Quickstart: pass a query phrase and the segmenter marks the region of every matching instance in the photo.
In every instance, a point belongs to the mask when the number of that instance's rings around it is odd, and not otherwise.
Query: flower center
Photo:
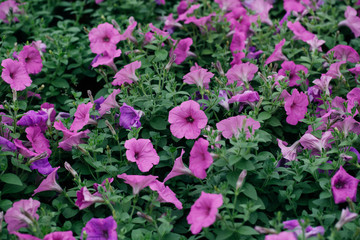
[[[335,188],[338,189],[343,189],[345,187],[346,183],[346,182],[340,180],[335,183]]]
[[[103,38],[104,43],[105,42],[109,42],[110,40],[110,38],[106,36],[106,37]]]
[[[190,123],[194,122],[194,119],[190,116],[186,118],[186,121]]]
[[[139,153],[136,152],[134,155],[134,158],[137,160],[139,157]]]
[[[30,58],[28,57],[26,57],[25,60],[26,63],[30,61]]]
[[[13,80],[14,77],[14,73],[11,72],[9,75],[11,79],[12,78]]]
[[[108,235],[108,231],[107,230],[103,230],[102,234],[104,238],[105,237],[107,240],[109,236]]]

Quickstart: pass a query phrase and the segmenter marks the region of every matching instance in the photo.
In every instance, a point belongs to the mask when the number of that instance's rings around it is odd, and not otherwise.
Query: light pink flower
[[[86,186],[84,187],[82,187],[81,190],[77,191],[77,200],[75,203],[75,205],[79,207],[80,210],[84,209],[90,206],[95,203],[100,203],[104,202],[104,199],[101,197],[90,193]]]
[[[60,186],[56,181],[57,171],[60,167],[57,167],[41,182],[38,188],[34,190],[34,195],[39,192],[47,191],[51,191],[62,192],[63,190]]]
[[[254,20],[256,21],[259,15],[260,17],[261,22],[265,23],[271,26],[274,25],[269,17],[269,12],[273,7],[273,6],[269,1],[263,0],[253,0],[249,5],[248,3],[248,7],[256,13],[255,18]]]
[[[33,127],[32,126],[26,128],[25,131],[27,134],[27,138],[30,142],[35,152],[40,154],[41,153],[46,152],[50,155],[52,152],[50,149],[50,145],[49,141],[44,135],[41,131],[40,127],[37,126]]]
[[[290,232],[281,232],[278,234],[273,234],[265,236],[265,240],[297,240],[297,238],[295,234],[296,233]]]
[[[56,232],[50,233],[46,235],[45,236],[43,240],[60,240],[58,239],[65,240],[76,240],[76,239],[73,235],[72,231],[65,231],[63,232]]]
[[[116,86],[116,85],[120,86],[126,83],[131,84],[134,82],[136,82],[139,80],[135,73],[135,70],[140,68],[141,67],[141,63],[140,61],[136,61],[129,64],[125,65],[123,69],[116,73],[115,78],[114,76],[115,80],[112,83],[112,85]]]
[[[42,61],[41,56],[38,50],[35,48],[31,46],[27,45],[28,46],[24,46],[22,51],[20,51],[18,58],[20,62],[24,65],[26,69],[29,74],[37,74],[41,71],[43,64],[42,66]]]
[[[190,51],[190,47],[193,43],[193,42],[192,38],[184,38],[186,39],[181,39],[178,43],[175,49],[171,54],[170,52],[170,56],[174,54],[176,55],[175,63],[179,65],[180,64],[189,56],[195,56],[195,54],[191,52]]]
[[[292,125],[297,125],[298,122],[304,118],[307,112],[307,107],[309,103],[308,98],[306,94],[302,92],[299,93],[297,89],[294,89],[291,95],[285,99],[285,103],[284,107],[287,115],[286,122]]]
[[[14,14],[20,14],[21,12],[18,7],[19,4],[14,0],[8,0],[1,3],[0,4],[0,20],[1,20],[6,23],[10,23],[9,22],[7,18],[11,10]],[[18,22],[18,20],[15,16],[11,21]]]
[[[343,120],[338,121],[334,124],[333,124],[332,128],[338,128],[344,135],[344,137],[347,137],[351,131],[352,132],[355,133],[359,135],[360,133],[360,123],[357,121],[351,116],[348,116]]]
[[[240,102],[250,103],[251,102],[259,101],[260,99],[258,92],[250,90],[247,90],[240,94],[237,94],[230,99],[229,102],[229,103]]]
[[[167,186],[163,185],[165,184],[157,180],[156,180],[149,184],[150,189],[157,192],[159,196],[158,197],[158,201],[161,202],[167,202],[172,203],[176,206],[175,207],[181,210],[183,207],[181,202],[176,198],[176,194]]]
[[[231,117],[223,120],[216,124],[217,129],[222,132],[222,136],[225,138],[229,139],[233,137],[238,138],[241,132],[244,131],[246,134],[246,138],[249,139],[253,134],[254,136],[255,130],[256,130],[260,128],[260,123],[249,117],[249,118],[243,115],[239,115],[237,116]],[[251,131],[250,133],[250,129],[251,127]]]
[[[38,41],[33,41],[31,44],[31,46],[37,49],[40,53],[41,56],[43,52],[44,54],[46,51],[46,47],[47,47],[45,43],[44,43],[40,40],[36,40]]]
[[[123,174],[117,175],[117,177],[125,180],[125,184],[126,183],[132,186],[133,190],[133,194],[136,195],[143,189],[148,186],[158,178],[157,176],[149,175],[145,176],[141,175],[128,175],[124,173]]]
[[[309,0],[284,0],[283,4],[284,6],[284,10],[289,13],[293,11],[299,13],[300,13],[306,10],[306,6],[310,6],[311,5],[311,1]]]
[[[91,102],[87,103],[88,104],[83,103],[79,105],[74,115],[75,118],[70,128],[70,131],[74,131],[76,132],[81,129],[86,125],[87,125],[90,117],[89,111],[92,109],[93,105]]]
[[[288,60],[286,56],[282,54],[282,48],[285,43],[285,41],[287,40],[283,39],[275,46],[275,50],[274,51],[265,62],[265,66],[266,65],[272,62],[277,61],[283,61]]]
[[[304,71],[306,75],[308,73],[308,69],[302,65],[298,65],[296,64],[292,61],[284,61],[281,65],[282,69],[279,70],[278,75],[283,76],[287,76],[287,72],[289,72],[290,73],[288,77],[289,85],[291,87],[295,86],[299,86],[302,84],[297,83],[298,80],[302,80],[301,79],[299,75],[299,71]]]
[[[337,25],[340,26],[345,26],[349,27],[354,34],[356,38],[360,36],[360,19],[357,15],[357,13],[355,9],[349,6],[347,6],[345,13],[345,15],[344,13],[346,19],[342,21]]]
[[[241,7],[241,2],[238,0],[215,0],[216,4],[217,2],[219,6],[223,11],[230,11],[235,9],[239,7]]]
[[[353,213],[349,211],[348,207],[344,208],[346,209],[342,209],[340,220],[336,223],[335,228],[339,231],[342,227],[342,226],[351,221],[352,221],[357,218],[358,214],[357,213]]]
[[[222,206],[223,202],[223,198],[221,194],[213,194],[209,193],[201,192],[201,196],[195,202],[192,206],[189,214],[187,217],[187,221],[191,226],[191,230],[192,234],[199,234],[203,227],[208,227],[214,223],[216,219],[216,215],[218,214],[218,208]]]
[[[162,28],[166,31],[169,31],[170,33],[173,32],[176,27],[182,28],[182,26],[178,21],[173,18],[173,13],[169,14],[166,18],[166,19],[164,23],[164,28]]]
[[[15,60],[9,59],[4,59],[0,65],[4,67],[2,71],[1,77],[6,83],[10,84],[11,89],[18,91],[22,91],[23,90],[27,87],[31,85],[32,81],[29,76],[24,65],[20,62]]]
[[[327,73],[326,74],[326,75],[331,77],[333,79],[339,79],[343,76],[340,71],[340,69],[341,65],[346,63],[346,61],[341,61],[339,62],[338,62],[331,64]]]
[[[120,56],[122,52],[120,51],[122,50],[118,49],[114,51],[106,51],[101,54],[98,54],[94,59],[91,64],[92,67],[96,67],[100,65],[104,65],[108,66],[114,70],[116,73],[117,71],[117,69],[115,64],[114,63],[114,58],[116,58]]]
[[[317,51],[322,52],[322,48],[320,47],[326,42],[323,40],[319,40],[316,35],[315,37],[311,39],[306,41],[310,46],[310,49],[313,53],[315,50],[319,50]]]
[[[208,151],[209,142],[202,138],[200,138],[196,141],[195,141],[194,145],[190,153],[189,168],[195,177],[202,179],[206,178],[207,174],[206,175],[206,170],[210,167],[213,162],[213,158],[212,157]]]
[[[177,176],[184,175],[192,175],[192,173],[190,169],[185,166],[183,162],[182,157],[185,152],[182,148],[181,154],[175,161],[173,167],[171,171],[165,178],[163,181],[164,183],[170,179]]]
[[[327,96],[330,96],[329,84],[332,79],[332,77],[324,74],[322,74],[320,79],[317,79],[312,82],[322,91],[325,92]],[[333,63],[332,65],[334,65]]]
[[[327,148],[331,147],[330,143],[329,145],[329,139],[330,141],[333,137],[331,131],[327,131],[323,133],[321,139],[316,138],[316,137],[309,133],[304,134],[299,140],[301,145],[306,149],[313,150],[313,152],[317,153],[321,152]]]
[[[200,8],[201,5],[199,4],[193,4],[195,5],[191,5],[190,8],[189,8],[184,12],[180,14],[179,15],[177,20],[175,21],[183,21],[187,19],[189,14],[193,14],[196,9]]]
[[[360,60],[359,54],[351,47],[346,45],[338,45],[328,51],[327,54],[331,53],[329,52],[334,52],[334,57],[339,60],[344,61],[355,63],[359,62]]]
[[[93,28],[89,33],[90,47],[92,52],[97,54],[101,54],[105,52],[106,51],[115,51],[116,49],[116,44],[120,41],[121,37],[118,31],[111,24],[107,23],[102,23],[104,24],[99,24],[97,28]]]
[[[348,92],[347,96],[348,102],[347,110],[350,114],[352,109],[352,108],[356,106],[356,105],[359,106],[360,104],[360,88],[353,88],[352,90]]]
[[[198,69],[194,69],[192,70],[183,77],[184,83],[192,84],[196,84],[198,88],[204,88],[204,86],[207,90],[209,87],[210,79],[215,75],[206,69],[199,67]]]
[[[12,207],[7,210],[4,219],[7,224],[7,228],[9,233],[12,233],[24,227],[26,228],[30,224],[32,224],[32,220],[36,219],[37,220],[39,219],[39,215],[35,213],[40,206],[40,202],[31,198],[27,200],[21,200],[14,203]],[[26,215],[22,212],[27,212],[27,217]],[[30,219],[28,216],[30,216],[34,219]]]
[[[204,112],[200,109],[200,105],[196,102],[192,100],[183,102],[181,105],[170,110],[168,120],[171,125],[170,128],[171,132],[174,136],[178,138],[195,139],[200,135],[202,129],[206,126],[208,119]]]
[[[116,100],[116,96],[122,91],[119,89],[114,89],[112,93],[108,96],[104,102],[100,104],[100,107],[99,112],[100,116],[102,116],[110,110],[110,109],[115,108],[120,108],[120,107]]]
[[[129,25],[126,30],[125,30],[123,34],[120,35],[120,41],[122,41],[128,39],[133,42],[136,43],[137,41],[135,37],[134,38],[132,34],[134,30],[137,25],[137,23],[132,16],[131,18],[130,16],[129,21]]]
[[[132,138],[132,139],[125,141],[125,148],[127,149],[126,154],[127,159],[131,162],[135,162],[141,172],[148,172],[153,166],[158,164],[160,159],[150,140],[148,139],[138,139]]]
[[[340,168],[331,179],[331,187],[333,194],[334,198],[334,202],[337,204],[341,203],[346,202],[346,198],[348,197],[354,202],[356,201],[357,187],[360,180],[353,177],[346,172],[342,166],[340,166]]]
[[[74,132],[67,129],[60,120],[54,123],[54,128],[58,130],[63,132],[63,138],[61,142],[59,142],[59,148],[61,148],[66,151],[70,151],[72,150],[72,146],[76,146],[85,142],[80,139],[85,138],[89,138],[88,133],[90,133],[90,131],[88,130],[80,132]]]
[[[286,147],[288,144],[285,142],[279,139],[277,139],[278,145],[281,150],[283,157],[284,158],[289,161],[295,161],[297,157],[297,149],[299,145],[299,143],[301,142],[297,141],[292,145],[290,147]]]
[[[314,34],[308,31],[301,25],[299,21],[297,21],[293,23],[289,21],[288,23],[287,21],[287,27],[293,32],[295,36],[293,37],[296,39],[302,40],[302,41],[306,42],[313,39],[315,36]]]
[[[257,66],[251,63],[247,62],[248,63],[244,63],[235,65],[231,68],[230,68],[226,74],[226,76],[228,80],[227,85],[229,85],[235,82],[237,82],[237,86],[241,86],[246,85],[253,79],[254,75],[258,70]]]

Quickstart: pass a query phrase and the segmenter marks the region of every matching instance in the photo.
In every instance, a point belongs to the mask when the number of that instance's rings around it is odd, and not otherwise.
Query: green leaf
[[[271,114],[267,112],[261,112],[258,117],[258,120],[261,122],[270,118],[271,118]]]
[[[165,130],[167,127],[168,123],[166,119],[166,118],[158,116],[155,117],[150,120],[150,126],[156,130]]]
[[[258,198],[256,190],[253,185],[249,184],[250,183],[245,183],[244,187],[243,188],[243,193],[248,197],[254,200],[257,200]]]
[[[155,51],[155,60],[153,60],[157,62],[166,60],[168,56],[168,52],[164,49],[160,49],[160,50]]]
[[[237,232],[241,235],[258,235],[259,233],[252,228],[253,227],[245,226],[241,226],[241,227],[237,229]]]
[[[63,216],[68,219],[74,217],[79,211],[78,209],[66,208],[62,213]]]
[[[17,175],[10,173],[6,173],[8,174],[4,174],[0,179],[2,179],[0,180],[6,183],[15,185],[22,186],[23,184],[19,177]]]
[[[268,122],[269,125],[273,127],[281,126],[281,122],[277,119],[279,118],[273,117],[272,116]]]
[[[56,80],[52,82],[52,85],[59,88],[69,88],[69,85],[67,81],[63,79],[56,79]]]

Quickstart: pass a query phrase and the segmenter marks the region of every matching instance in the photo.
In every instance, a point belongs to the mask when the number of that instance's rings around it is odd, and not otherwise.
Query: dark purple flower
[[[5,138],[0,136],[0,150],[3,151],[16,151],[16,146],[12,142]]]
[[[105,101],[105,99],[102,95],[101,97],[97,99],[94,101],[95,105],[95,110],[99,110],[100,109],[100,105]]]
[[[120,108],[120,117],[119,122],[120,126],[126,129],[131,129],[131,127],[134,127],[139,128],[141,125],[140,119],[141,117],[144,113],[140,110],[136,110],[131,106],[130,106],[125,103]]]
[[[106,240],[117,240],[117,231],[116,233],[117,224],[113,217],[111,216],[110,216],[104,219],[98,218],[93,218],[87,222],[86,226],[82,229],[81,239],[83,239],[83,237],[84,231],[87,235],[87,239]]]
[[[44,174],[42,175],[47,175],[51,173],[55,168],[53,168],[50,164],[48,160],[48,158],[44,158],[36,161],[31,164],[30,169],[35,170],[33,169],[37,169],[39,173]]]
[[[22,117],[21,118],[17,123],[18,126],[38,126],[40,127],[42,132],[45,132],[46,128],[46,123],[48,118],[48,114],[44,111],[39,110],[41,111],[36,112],[32,110],[30,110]]]

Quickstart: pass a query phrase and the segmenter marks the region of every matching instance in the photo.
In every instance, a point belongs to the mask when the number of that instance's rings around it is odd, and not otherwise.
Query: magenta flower
[[[296,125],[300,120],[304,119],[305,115],[307,112],[307,108],[308,104],[309,104],[307,95],[303,92],[299,93],[297,89],[294,89],[292,93],[289,97],[285,98],[285,103],[284,107],[287,115],[286,122],[292,125]]]
[[[169,55],[175,54],[176,56],[175,63],[179,65],[180,64],[188,57],[191,56],[195,56],[195,54],[191,52],[190,51],[190,47],[193,43],[193,42],[192,38],[184,38],[186,39],[181,39],[178,43],[174,51]]]
[[[25,234],[17,232],[13,232],[12,234],[16,235],[18,238],[18,240],[41,240],[41,239],[28,234]]]
[[[77,239],[73,236],[73,232],[71,231],[66,231],[64,232],[54,232],[46,235],[43,239],[44,240],[60,240],[58,239],[65,240],[75,240]]]
[[[192,173],[190,169],[185,166],[183,162],[182,157],[185,152],[182,148],[181,154],[175,161],[173,167],[171,171],[165,178],[163,181],[164,183],[170,179],[177,176],[184,175],[192,175]]]
[[[144,176],[142,175],[128,175],[124,173],[123,174],[117,175],[117,177],[125,180],[125,184],[126,183],[132,186],[133,190],[133,194],[136,195],[143,189],[148,186],[159,177],[151,175]]]
[[[84,209],[90,206],[95,203],[103,203],[104,201],[105,200],[101,197],[90,193],[86,186],[84,187],[82,187],[81,190],[77,191],[77,200],[75,203],[75,205],[79,207],[80,210]]]
[[[120,51],[122,50],[118,49],[114,51],[106,51],[101,54],[98,54],[94,59],[91,64],[92,67],[96,67],[100,65],[104,65],[108,66],[116,72],[117,72],[117,69],[115,64],[114,63],[114,58],[116,58],[120,56],[122,52]]]
[[[200,8],[201,5],[199,4],[193,4],[195,5],[191,5],[190,8],[186,9],[183,13],[179,14],[177,21],[183,21],[187,19],[188,15],[193,14],[196,9]]]
[[[296,39],[302,40],[302,41],[306,42],[313,39],[315,36],[314,34],[308,31],[301,25],[299,21],[297,21],[293,23],[289,21],[288,23],[287,21],[287,27],[293,32],[295,36],[293,37]]]
[[[233,59],[230,64],[232,67],[236,65],[242,64],[242,59],[245,58],[245,53],[243,52],[239,52],[237,53],[233,53]]]
[[[15,152],[17,148],[16,148],[15,144],[10,141],[9,140],[5,138],[0,136],[0,151],[10,151]]]
[[[265,66],[266,65],[272,62],[277,61],[286,61],[288,60],[286,56],[282,54],[282,48],[285,43],[285,41],[287,40],[283,39],[275,46],[275,50],[274,51],[265,62]]]
[[[74,115],[75,118],[70,128],[70,131],[76,132],[81,129],[86,125],[87,125],[90,118],[90,114],[89,113],[90,109],[92,109],[93,105],[91,102],[87,103],[88,104],[83,103],[79,105],[78,106],[76,111]]]
[[[342,227],[342,226],[351,221],[352,221],[357,218],[358,214],[357,213],[353,213],[349,211],[348,207],[344,209],[342,209],[340,220],[336,223],[335,228],[339,231]]]
[[[47,127],[48,114],[44,111],[41,110],[37,112],[30,110],[23,115],[17,123],[18,126],[36,126],[40,127],[42,132],[45,132]]]
[[[218,208],[222,206],[223,202],[223,198],[221,194],[216,194],[206,193],[202,191],[200,197],[195,202],[192,206],[189,214],[187,217],[187,221],[191,226],[191,230],[192,234],[199,234],[203,227],[208,227],[214,223],[216,219],[216,215],[218,214]]]
[[[260,99],[258,92],[250,90],[247,90],[243,92],[244,93],[234,95],[229,101],[229,103],[240,102],[250,103],[251,102],[259,101]]]
[[[300,86],[300,84],[296,82],[301,79],[299,75],[299,71],[304,71],[306,75],[308,73],[308,69],[302,65],[297,65],[292,61],[284,61],[281,65],[282,69],[279,70],[278,74],[281,76],[287,76],[287,72],[289,72],[290,73],[288,77],[289,85],[291,87],[296,86]]]
[[[9,233],[12,233],[24,227],[24,228],[28,227],[29,224],[32,224],[33,220],[39,220],[39,215],[35,213],[40,206],[40,202],[31,198],[27,200],[21,200],[14,203],[12,207],[7,210],[4,219],[7,224],[7,228]],[[28,213],[25,216],[24,212]],[[32,219],[28,218],[31,216]]]
[[[319,50],[317,51],[322,52],[322,48],[320,47],[326,42],[323,40],[319,40],[316,35],[315,37],[311,39],[306,41],[310,46],[310,49],[313,53],[315,50]]]
[[[158,164],[160,159],[150,140],[148,139],[138,139],[132,138],[132,139],[125,141],[125,148],[127,149],[126,154],[127,159],[131,162],[135,162],[141,172],[148,172],[153,166]]]
[[[360,64],[355,64],[357,65],[353,68],[347,70],[349,71],[353,74],[355,75],[355,79],[357,79],[360,74]]]
[[[345,26],[349,27],[355,36],[355,38],[358,38],[360,35],[360,19],[357,15],[357,11],[353,8],[349,6],[347,6],[345,13],[345,15],[344,13],[346,19],[342,21],[337,25],[340,26]]]
[[[20,62],[15,60],[9,59],[4,59],[0,65],[4,67],[2,71],[1,77],[6,83],[10,84],[11,89],[18,91],[22,91],[23,90],[27,87],[31,85],[32,81],[29,76],[24,65]]]
[[[284,10],[289,13],[293,11],[299,13],[300,13],[306,10],[306,6],[310,6],[311,5],[311,1],[309,0],[284,0]]]
[[[45,43],[44,43],[40,40],[36,40],[38,41],[33,41],[31,44],[31,46],[37,49],[40,53],[41,56],[43,52],[44,54],[46,51],[46,47],[47,47]]]
[[[222,136],[225,138],[229,139],[233,137],[238,138],[242,130],[246,133],[246,139],[249,139],[253,134],[254,136],[255,130],[256,130],[260,128],[260,123],[249,117],[249,118],[243,115],[240,115],[232,117],[223,120],[216,124],[217,129],[222,132]]]
[[[243,85],[247,86],[249,82],[253,79],[254,75],[258,70],[257,66],[251,63],[247,62],[248,63],[244,63],[235,65],[231,68],[230,68],[226,74],[226,76],[228,80],[227,85],[229,85],[235,82],[237,82],[237,86],[243,86]]]
[[[230,51],[233,53],[241,52],[244,48],[245,49],[246,34],[242,32],[236,31],[233,35],[232,41],[230,45]]]
[[[195,141],[194,145],[190,153],[189,168],[193,174],[195,176],[198,178],[203,179],[207,177],[206,171],[211,165],[213,163],[213,159],[209,152],[208,151],[209,142],[202,138],[200,138],[196,141]]]
[[[286,147],[288,144],[285,142],[279,139],[277,139],[278,145],[281,150],[281,152],[284,158],[289,161],[295,161],[297,157],[297,149],[299,145],[299,141],[297,141],[292,145],[290,147]]]
[[[328,96],[330,96],[329,84],[332,79],[332,77],[324,74],[322,74],[320,79],[317,79],[312,82],[319,88],[317,89],[319,89],[324,92]],[[332,65],[334,65],[333,63]]]
[[[347,197],[348,197],[354,202],[356,201],[357,185],[358,187],[359,180],[355,178],[350,175],[344,170],[342,166],[340,166],[340,168],[331,179],[331,186],[334,198],[335,203],[338,204],[344,202],[346,202]]]
[[[196,84],[198,88],[204,88],[204,86],[207,90],[209,87],[210,79],[215,75],[206,69],[200,67],[196,69],[193,69],[183,77],[184,83],[192,84]]]
[[[241,2],[238,0],[215,0],[214,2],[218,3],[219,7],[224,11],[229,11],[234,10],[239,7],[241,7]]]
[[[56,113],[55,109],[54,104],[51,104],[46,102],[44,103],[40,106],[41,110],[47,113],[48,115],[48,123],[49,123],[49,119],[51,123],[55,121]],[[48,124],[47,125],[51,125],[52,124]]]
[[[120,86],[124,84],[124,83],[133,84],[131,83],[136,82],[139,80],[135,73],[135,70],[140,68],[141,67],[141,63],[140,61],[136,61],[126,65],[125,65],[123,69],[122,68],[119,72],[118,71],[114,77],[115,79],[112,83],[112,85],[116,86],[116,85]]]
[[[82,229],[81,234],[81,240],[83,239],[83,236],[85,232],[87,236],[86,240],[87,239],[108,240],[117,240],[117,224],[113,217],[109,215],[109,217],[103,219],[99,218],[93,218],[87,222],[84,228]]]
[[[93,28],[89,33],[90,47],[92,52],[97,54],[101,54],[105,52],[106,51],[115,51],[116,49],[116,44],[120,41],[121,37],[118,31],[111,24],[107,23],[102,23],[104,24],[99,24],[97,28]]]
[[[170,109],[168,120],[171,125],[170,128],[171,132],[174,136],[178,138],[195,139],[200,135],[202,129],[206,126],[208,119],[204,112],[200,109],[200,105],[196,102],[192,100],[183,102],[180,106],[174,107],[171,111]]]
[[[149,184],[150,189],[157,192],[158,194],[158,201],[165,203],[163,202],[173,203],[177,209],[178,208],[180,210],[183,208],[182,203],[176,198],[176,194],[167,186],[163,185],[165,184],[157,180],[156,180]]]
[[[120,107],[120,117],[119,122],[120,126],[126,129],[131,129],[132,127],[139,128],[141,125],[140,118],[145,114],[140,110],[135,110],[132,106],[128,106],[126,103],[122,103],[124,104]]]
[[[325,149],[331,147],[330,143],[329,145],[329,139],[330,141],[333,137],[331,131],[327,131],[322,134],[322,138],[320,139],[316,138],[316,137],[309,133],[304,134],[299,140],[301,145],[306,149],[312,150],[316,152],[321,152]]]
[[[35,48],[31,46],[24,46],[22,51],[20,51],[19,56],[18,55],[19,60],[25,67],[28,74],[37,74],[41,71],[43,64],[42,66],[42,61],[41,56],[38,50]]]
[[[120,107],[116,100],[116,96],[122,91],[119,89],[114,89],[112,93],[100,104],[99,112],[100,116],[102,116],[106,113],[111,109],[114,108],[118,108]]]
[[[131,18],[130,16],[129,21],[129,25],[126,30],[125,30],[123,34],[120,35],[120,41],[126,40],[129,39],[131,41],[135,43],[137,42],[136,38],[135,37],[134,38],[132,34],[134,30],[137,25],[137,23],[132,16]]]
[[[61,167],[57,167],[42,181],[38,188],[34,190],[34,195],[39,192],[48,191],[55,191],[61,193],[63,190],[56,181],[57,174],[57,170]]]
[[[339,62],[338,62],[331,64],[327,73],[326,74],[326,75],[331,77],[333,79],[339,79],[344,76],[340,73],[340,68],[342,64],[346,64],[346,61],[341,61]]]
[[[327,54],[331,53],[329,52],[334,52],[334,57],[339,60],[344,61],[355,63],[359,62],[360,60],[359,54],[351,47],[346,45],[338,45],[328,51]]]
[[[9,22],[7,18],[10,12],[10,11],[14,14],[20,14],[21,12],[18,7],[19,4],[14,0],[8,0],[1,3],[0,4],[0,20],[1,20],[6,23],[10,23]],[[15,16],[13,20],[11,21],[18,22],[18,20]]]
[[[296,235],[292,232],[281,232],[278,234],[273,234],[265,236],[265,240],[297,240],[297,239]]]
[[[88,133],[90,133],[90,131],[88,130],[80,132],[74,132],[69,130],[65,127],[61,121],[58,121],[54,123],[54,128],[58,130],[63,132],[63,138],[61,142],[59,142],[59,148],[61,148],[66,151],[70,151],[72,150],[72,146],[76,146],[85,142],[80,139],[85,138],[89,138]]]

